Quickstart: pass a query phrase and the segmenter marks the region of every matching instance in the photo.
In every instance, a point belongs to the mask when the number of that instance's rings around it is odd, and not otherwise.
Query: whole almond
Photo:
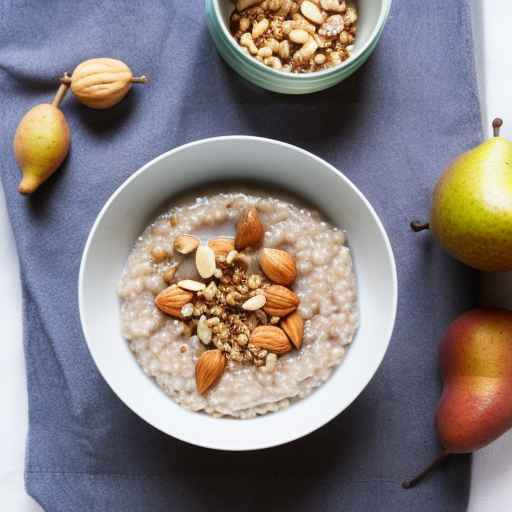
[[[235,247],[238,251],[250,246],[254,247],[260,244],[263,239],[264,233],[264,228],[257,211],[255,207],[250,207],[243,212],[237,225],[235,241]]]
[[[184,234],[177,237],[174,242],[174,247],[176,251],[180,253],[185,255],[190,253],[194,251],[199,245],[199,240],[195,237],[191,235]]]
[[[292,348],[290,341],[284,331],[280,327],[265,325],[267,326],[258,326],[251,332],[250,342],[258,348],[280,355],[290,352]]]
[[[200,357],[197,362],[195,370],[196,382],[196,387],[199,394],[205,394],[210,388],[216,384],[221,377],[226,367],[226,358],[219,349],[205,351]]]
[[[297,271],[294,258],[284,250],[266,248],[261,251],[259,259],[260,267],[268,278],[275,283],[283,285],[289,285],[294,282],[297,276]]]
[[[197,249],[196,253],[196,257],[195,261],[197,270],[200,276],[205,279],[212,277],[216,269],[215,253],[211,248],[205,245],[200,245]]]
[[[156,296],[155,303],[158,309],[167,314],[179,318],[181,315],[181,310],[184,305],[192,301],[193,295],[190,291],[185,290],[175,285],[173,285],[165,289]]]
[[[300,300],[294,292],[283,286],[279,285],[273,285],[263,290],[266,297],[266,303],[263,309],[268,314],[272,316],[283,317],[291,313],[296,309],[300,302]]]
[[[299,313],[295,311],[282,320],[280,324],[281,327],[297,350],[301,349],[304,333],[304,321],[302,317]]]
[[[266,296],[262,294],[258,294],[254,296],[245,301],[242,305],[242,309],[249,311],[255,311],[260,309],[265,305],[266,301]]]
[[[213,239],[208,241],[208,245],[214,252],[216,256],[225,256],[231,251],[235,249],[234,239],[226,237],[222,238]]]
[[[196,292],[205,289],[206,285],[203,283],[198,281],[187,279],[185,280],[180,281],[176,284],[181,288],[189,291]]]

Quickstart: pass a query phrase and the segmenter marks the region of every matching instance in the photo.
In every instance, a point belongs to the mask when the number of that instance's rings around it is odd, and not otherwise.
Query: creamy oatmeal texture
[[[294,401],[306,396],[329,377],[332,371],[342,360],[347,346],[352,340],[358,325],[356,283],[349,249],[345,244],[345,234],[324,220],[319,213],[291,199],[279,196],[270,197],[252,192],[248,193],[215,193],[181,202],[159,217],[141,234],[130,255],[119,286],[122,332],[142,369],[173,399],[183,407],[217,416],[248,418],[285,408]],[[265,227],[264,247],[283,249],[296,259],[297,278],[291,287],[300,300],[297,311],[305,321],[302,348],[282,355],[268,357],[269,363],[248,364],[228,358],[225,370],[217,384],[204,394],[197,392],[195,375],[198,358],[208,349],[199,339],[197,333],[179,319],[164,314],[155,304],[155,297],[172,283],[187,279],[202,281],[195,268],[193,256],[180,254],[175,248],[175,239],[184,234],[194,235],[205,245],[209,240],[223,236],[234,237],[235,226],[242,212],[249,206],[255,206]],[[250,259],[248,274],[262,274],[257,262],[260,250],[244,250]],[[267,315],[268,325],[280,320]]]

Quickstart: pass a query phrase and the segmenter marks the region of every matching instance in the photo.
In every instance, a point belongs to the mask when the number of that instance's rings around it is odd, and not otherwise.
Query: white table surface
[[[0,424],[0,508],[5,511],[26,512],[38,512],[42,510],[24,491],[23,480],[24,452],[27,427],[27,409],[21,319],[21,295],[18,274],[19,270],[14,242],[6,211],[3,189],[0,194],[0,287],[0,324],[2,328],[2,349],[0,353],[0,372],[2,383],[0,387],[0,409],[2,413]],[[483,111],[482,115],[485,126],[489,126],[493,117],[500,116],[506,120],[502,134],[512,140],[512,103],[509,98],[512,87],[512,60],[510,28],[512,24],[512,2],[508,0],[472,0],[477,66]],[[512,508],[512,431],[475,455],[473,466],[469,512],[509,512]],[[488,275],[482,278],[483,300],[488,303],[512,307],[512,274],[504,276]]]

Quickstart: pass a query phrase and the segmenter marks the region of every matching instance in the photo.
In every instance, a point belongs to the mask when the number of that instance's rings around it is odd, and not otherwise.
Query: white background
[[[21,299],[16,250],[6,212],[3,191],[0,190],[0,288],[0,324],[2,328],[2,349],[0,353],[0,372],[2,384],[0,388],[0,408],[2,412],[0,424],[0,506],[3,510],[17,512],[41,512],[41,508],[26,495],[23,485],[24,452],[27,424],[27,410],[21,324]],[[512,88],[512,57],[510,32],[512,24],[512,2],[508,0],[472,0],[477,66],[485,127],[490,126],[491,119],[499,115],[506,120],[502,134],[512,140],[512,104],[510,100]],[[469,512],[507,512],[512,510],[512,432],[509,433],[475,455],[473,466]],[[500,276],[487,275],[482,278],[483,299],[488,303],[512,307],[512,275]]]

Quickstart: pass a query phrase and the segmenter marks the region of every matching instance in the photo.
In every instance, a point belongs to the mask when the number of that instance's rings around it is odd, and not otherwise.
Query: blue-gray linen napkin
[[[237,76],[218,56],[206,28],[203,1],[82,0],[40,1],[0,1],[0,86],[2,179],[20,258],[30,423],[26,465],[26,490],[48,511],[134,511],[362,511],[465,511],[468,497],[470,457],[456,456],[417,488],[405,492],[399,485],[439,451],[432,419],[440,389],[436,357],[437,341],[448,322],[477,301],[476,275],[445,256],[425,233],[414,235],[407,226],[411,218],[428,215],[431,189],[442,169],[454,157],[481,139],[480,113],[475,80],[469,4],[467,0],[395,0],[382,40],[368,63],[354,76],[333,89],[309,96],[289,97],[259,90]],[[399,283],[399,312],[390,348],[378,373],[357,401],[331,423],[303,439],[271,450],[246,453],[217,452],[188,445],[156,431],[124,406],[100,376],[90,356],[80,326],[77,302],[77,278],[82,250],[93,221],[110,194],[140,166],[165,151],[192,140],[224,134],[252,134],[291,142],[323,157],[347,174],[375,206],[390,236],[397,260]],[[120,58],[152,80],[148,86],[133,88],[125,100],[113,109],[98,112],[81,105],[69,93],[62,105],[72,132],[72,149],[63,167],[32,197],[21,197],[16,191],[19,175],[10,144],[18,121],[31,106],[52,100],[59,76],[85,59],[99,56]]]

